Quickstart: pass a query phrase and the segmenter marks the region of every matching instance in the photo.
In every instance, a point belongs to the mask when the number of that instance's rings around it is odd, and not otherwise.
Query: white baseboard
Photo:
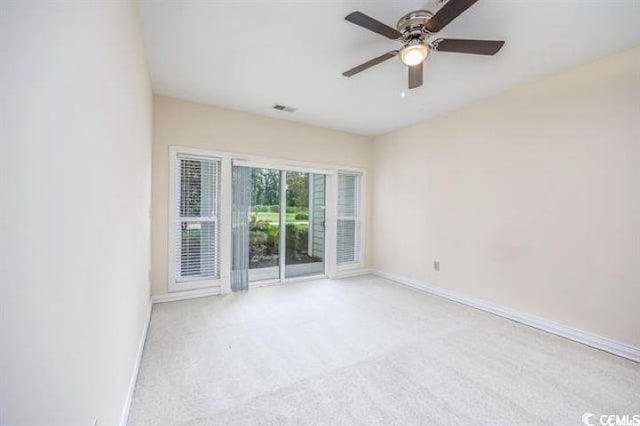
[[[131,376],[126,398],[121,418],[120,425],[122,426],[126,426],[127,424],[130,408],[141,362],[148,329],[150,323],[152,308],[152,303],[149,301],[146,318],[143,327],[139,343],[135,361]]]
[[[444,289],[416,280],[410,279],[379,271],[372,271],[373,275],[388,279],[397,283],[408,286],[460,303],[498,315],[509,319],[601,350],[635,361],[640,363],[640,348],[606,338],[587,332],[579,330],[541,318],[456,292]]]
[[[352,269],[354,270],[349,270],[339,271],[335,274],[334,278],[338,278],[339,279],[371,274],[374,272],[370,269]]]
[[[176,301],[189,299],[194,298],[221,294],[221,287],[210,287],[209,288],[205,288],[190,290],[180,291],[157,295],[152,296],[152,303],[160,303]]]

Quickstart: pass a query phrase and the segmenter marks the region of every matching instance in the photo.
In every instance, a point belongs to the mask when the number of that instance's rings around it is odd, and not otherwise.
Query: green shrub
[[[297,211],[295,207],[287,207],[286,209],[286,213],[291,214],[296,213]]]
[[[308,220],[309,218],[308,214],[304,213],[297,213],[295,216],[295,220]]]
[[[269,224],[269,225],[265,230],[269,240],[270,241],[278,242],[279,238],[279,227],[271,224]]]
[[[269,248],[267,244],[267,237],[266,233],[259,231],[250,231],[249,236],[249,241],[250,253],[252,257],[260,257],[265,256],[269,254]]]
[[[273,213],[278,213],[280,211],[280,207],[276,205],[271,205],[273,206],[269,206],[269,211]]]
[[[270,208],[270,206],[261,205],[258,205],[254,206],[254,211],[257,212],[268,212]]]
[[[250,222],[250,231],[249,242],[251,255],[255,257],[274,255],[278,254],[279,236],[279,227],[268,222],[264,221]]]
[[[306,253],[308,249],[308,226],[305,224],[293,224],[291,223],[286,225],[286,247],[287,255],[295,258],[299,257],[301,253]]]

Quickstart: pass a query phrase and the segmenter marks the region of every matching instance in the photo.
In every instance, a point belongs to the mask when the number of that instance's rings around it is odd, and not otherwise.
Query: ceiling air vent
[[[295,108],[286,106],[279,104],[274,104],[273,107],[273,109],[280,111],[289,112],[291,112],[290,113],[295,111]]]

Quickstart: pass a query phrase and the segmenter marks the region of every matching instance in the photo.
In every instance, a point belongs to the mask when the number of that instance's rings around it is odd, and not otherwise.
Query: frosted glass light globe
[[[425,60],[429,52],[428,46],[421,44],[416,44],[404,47],[400,52],[400,58],[403,63],[409,66],[417,65]]]

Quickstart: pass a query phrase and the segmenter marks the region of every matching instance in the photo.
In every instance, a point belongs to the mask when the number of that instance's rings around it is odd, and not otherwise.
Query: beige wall
[[[3,2],[0,6],[0,62],[1,106],[0,253],[0,425],[43,425],[92,426],[97,416],[99,425],[119,425],[149,304],[149,223],[151,156],[151,95],[135,6],[127,2]]]
[[[152,182],[152,295],[167,293],[167,271],[169,162],[168,157],[170,144],[217,151],[248,154],[283,159],[364,168],[371,176],[371,142],[370,138],[287,121],[270,118],[162,96],[154,96],[154,127]]]
[[[519,88],[409,128],[374,139],[374,265],[377,270],[429,283],[640,347],[640,157],[640,47]],[[441,272],[433,272],[432,261],[441,261]]]

